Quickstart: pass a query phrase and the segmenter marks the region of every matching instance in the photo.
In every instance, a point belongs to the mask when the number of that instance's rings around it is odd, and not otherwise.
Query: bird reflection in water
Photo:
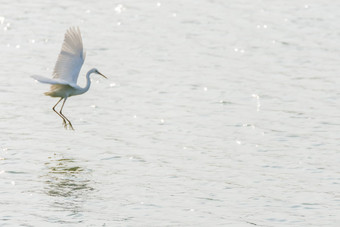
[[[74,159],[59,157],[55,155],[51,157],[49,162],[45,163],[48,171],[44,178],[47,178],[46,182],[45,193],[49,196],[54,197],[52,207],[66,211],[71,211],[71,215],[75,215],[79,214],[82,210],[82,205],[87,199],[90,192],[94,189],[90,185],[91,181],[89,180],[90,176],[90,171],[85,169],[82,167],[77,165],[77,163]]]

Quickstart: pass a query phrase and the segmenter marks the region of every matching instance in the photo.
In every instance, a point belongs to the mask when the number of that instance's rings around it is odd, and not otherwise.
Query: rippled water
[[[6,1],[1,5],[0,18],[1,48],[0,105],[0,226],[49,226],[65,224],[65,226],[337,226],[340,221],[339,172],[339,121],[339,77],[340,3],[319,1],[224,1],[220,0],[182,1],[53,1]],[[50,109],[58,100],[41,95],[49,86],[37,83],[28,76],[35,74],[50,76],[66,30],[72,25],[79,25],[88,55],[78,82],[82,87],[85,83],[84,74],[93,66],[109,77],[108,81],[93,75],[93,83],[89,93],[68,99],[63,113],[74,123],[75,131],[64,130],[61,119]]]

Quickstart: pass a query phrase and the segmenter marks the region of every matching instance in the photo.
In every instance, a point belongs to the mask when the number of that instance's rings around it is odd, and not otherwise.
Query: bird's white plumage
[[[85,53],[83,50],[83,45],[81,35],[79,28],[72,27],[68,29],[65,35],[64,41],[53,72],[53,78],[48,78],[41,76],[37,75],[33,75],[32,77],[42,83],[52,84],[50,90],[44,94],[53,97],[60,97],[60,99],[52,109],[63,119],[63,124],[66,129],[68,125],[72,130],[73,128],[71,122],[67,118],[62,112],[64,105],[66,101],[69,97],[82,94],[88,91],[91,85],[90,74],[95,73],[107,78],[102,74],[95,68],[88,71],[86,75],[86,86],[82,88],[77,85],[77,81],[79,74],[81,68],[84,62],[85,58]],[[63,100],[64,100],[61,108],[59,114],[54,108]]]
[[[76,84],[80,70],[84,62],[85,58],[85,54],[83,50],[83,46],[81,34],[79,28],[72,27],[67,30],[65,35],[60,54],[59,54],[53,73],[53,78],[62,80],[68,82],[71,86]]]

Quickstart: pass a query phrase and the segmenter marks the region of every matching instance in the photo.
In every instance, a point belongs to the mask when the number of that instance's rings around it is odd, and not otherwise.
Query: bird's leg
[[[66,129],[67,124],[65,119],[63,115],[58,113],[55,109],[55,108],[60,102],[63,98],[59,98],[61,99],[54,105],[52,109],[53,109],[53,111],[59,115],[63,120],[63,124]]]
[[[66,97],[63,102],[62,106],[59,113],[60,113],[60,116],[61,114],[68,123],[69,123],[70,129],[74,130],[74,129],[71,123],[67,118],[66,116],[62,114],[62,111],[65,103],[67,99]],[[66,124],[65,127],[66,129]]]

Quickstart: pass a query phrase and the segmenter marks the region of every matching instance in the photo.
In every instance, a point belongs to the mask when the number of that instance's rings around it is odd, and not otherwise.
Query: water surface
[[[50,3],[38,0],[33,2],[9,1],[4,3],[0,15],[1,51],[2,67],[0,79],[0,226],[7,226],[146,226],[336,226],[339,221],[339,121],[339,29],[340,4],[315,1],[236,1],[102,1],[98,2],[62,1]],[[96,66],[109,80],[93,76],[91,90],[82,96],[69,98],[63,113],[72,121],[75,131],[64,130],[61,119],[50,109],[58,100],[41,95],[49,86],[37,83],[28,76],[36,74],[50,77],[67,27],[78,25],[82,32],[87,57],[79,78],[80,87],[85,85],[85,72]]]

